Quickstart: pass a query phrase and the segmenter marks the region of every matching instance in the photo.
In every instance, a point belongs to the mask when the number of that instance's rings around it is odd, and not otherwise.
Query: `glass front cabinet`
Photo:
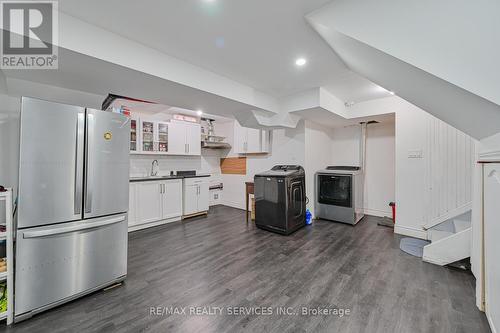
[[[140,120],[132,118],[131,121],[131,138],[130,147],[131,153],[146,154],[155,154],[168,153],[168,130],[169,124],[168,122],[144,119],[140,119]]]
[[[131,124],[130,143],[130,152],[133,153],[137,153],[140,148],[139,145],[140,144],[138,140],[139,137],[138,132],[139,122],[137,118],[133,117],[132,116],[130,120]]]
[[[139,118],[131,116],[130,150],[131,154],[177,155],[201,156],[201,133],[200,124],[178,121],[160,121],[148,118]]]
[[[157,142],[158,148],[157,152],[164,153],[168,152],[168,130],[169,124],[164,122],[158,122],[155,124],[157,131]]]

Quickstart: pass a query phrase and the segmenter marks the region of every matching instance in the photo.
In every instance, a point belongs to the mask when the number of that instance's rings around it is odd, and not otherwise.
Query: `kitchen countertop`
[[[197,175],[190,175],[182,176],[184,175],[175,176],[177,175],[171,176],[159,176],[139,177],[131,177],[129,181],[132,182],[139,182],[152,181],[167,180],[184,179],[189,178],[193,178],[210,177],[210,175],[208,174],[199,174]]]

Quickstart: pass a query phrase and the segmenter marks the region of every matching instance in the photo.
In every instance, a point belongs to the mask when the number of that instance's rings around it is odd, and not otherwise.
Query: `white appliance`
[[[129,188],[129,148],[130,122],[128,118],[120,114],[22,97],[20,148],[19,190],[16,238],[15,287],[15,321],[23,320],[34,314],[122,280],[127,275],[127,217]]]
[[[363,209],[363,184],[364,176],[360,167],[352,166],[330,166],[323,170],[318,171],[315,176],[315,187],[316,193],[315,210],[316,218],[329,220],[346,223],[354,225],[360,221],[364,216]]]

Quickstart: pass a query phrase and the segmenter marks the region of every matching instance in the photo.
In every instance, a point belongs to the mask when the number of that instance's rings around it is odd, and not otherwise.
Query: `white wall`
[[[397,212],[395,232],[419,238],[427,238],[427,233],[422,227],[436,218],[461,206],[465,203],[471,201],[474,153],[474,141],[468,136],[424,111],[409,104],[396,112],[396,196]],[[409,154],[417,151],[422,153],[422,158],[410,158]]]
[[[366,155],[364,194],[364,210],[365,214],[383,217],[392,215],[389,203],[395,200],[395,125],[393,121],[367,125],[367,132]],[[329,165],[345,165],[360,166],[360,151],[361,129],[360,125],[355,125],[346,127],[333,129],[331,158]]]
[[[331,165],[360,166],[360,151],[361,129],[359,125],[346,126],[348,127],[335,128],[333,131],[331,153],[332,158],[330,164]]]
[[[304,167],[306,172],[306,193],[309,200],[308,208],[309,208],[314,218],[315,215],[314,204],[316,195],[315,182],[315,174],[318,170],[322,170],[331,163],[333,150],[331,149],[333,142],[333,129],[326,127],[310,121],[305,121],[305,163]]]
[[[130,160],[130,173],[131,177],[148,176],[151,172],[151,166],[154,159],[159,161],[158,175],[169,175],[171,171],[183,171],[194,170],[199,173],[208,174],[215,177],[220,176],[220,160],[221,152],[217,150],[202,149],[202,156],[177,156],[155,155],[131,155]]]
[[[305,126],[302,120],[295,129],[277,129],[272,131],[272,139],[271,150],[269,154],[257,155],[247,155],[247,175],[222,175],[222,179],[224,184],[223,199],[222,204],[241,209],[245,209],[245,181],[252,181],[255,174],[268,170],[274,165],[283,164],[298,164],[304,166],[305,160]],[[232,143],[234,139],[234,135],[232,122],[218,125],[217,130],[218,135],[226,136],[227,140]],[[232,157],[237,156],[232,148],[225,157]]]

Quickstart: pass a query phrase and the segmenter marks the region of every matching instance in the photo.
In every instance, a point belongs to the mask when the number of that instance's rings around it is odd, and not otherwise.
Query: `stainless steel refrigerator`
[[[15,320],[20,321],[34,314],[124,279],[127,272],[127,217],[129,185],[129,146],[130,122],[128,118],[120,114],[67,105],[29,98],[22,98],[18,207],[16,239],[15,286]]]

